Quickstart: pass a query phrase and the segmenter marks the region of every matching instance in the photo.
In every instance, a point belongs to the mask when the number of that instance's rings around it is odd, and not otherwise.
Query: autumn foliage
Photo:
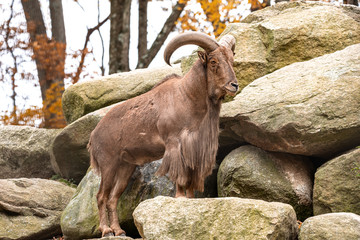
[[[8,19],[0,25],[0,55],[10,55],[13,61],[0,64],[1,72],[0,81],[6,82],[10,80],[12,87],[12,109],[1,113],[0,122],[5,125],[9,124],[16,125],[26,125],[50,128],[61,128],[66,125],[62,111],[61,98],[64,91],[64,79],[70,80],[73,84],[77,82],[86,67],[85,58],[89,52],[87,48],[77,51],[66,51],[65,32],[59,34],[64,36],[59,39],[55,39],[56,35],[60,35],[53,32],[51,38],[47,36],[45,25],[42,17],[38,18],[39,14],[35,10],[40,11],[37,0],[23,0],[22,2],[25,12],[16,12],[14,8],[14,0],[10,7],[10,15]],[[43,103],[42,107],[32,106],[24,109],[18,106],[16,89],[19,84],[33,81],[35,86],[40,86]],[[72,67],[70,71],[65,69],[65,60],[74,60],[80,63],[77,67]],[[36,67],[35,72],[31,67],[31,62],[35,63]],[[25,7],[28,4],[30,8]]]
[[[197,31],[201,30],[211,35],[212,33],[216,38],[222,33],[228,23],[239,22],[241,18],[241,14],[231,14],[231,10],[236,9],[240,5],[242,1],[236,0],[230,0],[226,1],[218,0],[209,1],[201,0],[196,0],[196,2],[200,4],[202,11],[195,11],[191,9],[185,9],[184,13],[178,20],[178,24],[180,28],[185,31],[188,30]]]

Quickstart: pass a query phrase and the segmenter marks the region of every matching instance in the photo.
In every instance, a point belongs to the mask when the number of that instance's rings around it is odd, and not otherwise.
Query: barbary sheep
[[[206,51],[198,51],[199,58],[188,73],[183,78],[173,74],[163,80],[148,92],[124,102],[112,108],[98,124],[91,134],[88,147],[90,153],[91,165],[94,171],[101,174],[101,181],[97,199],[100,221],[99,228],[103,236],[112,234],[124,236],[125,232],[120,228],[117,212],[117,203],[136,167],[163,157],[162,163],[156,174],[167,175],[176,185],[176,197],[194,197],[194,190],[203,191],[204,187],[204,179],[211,174],[215,162],[218,145],[219,115],[222,100],[226,94],[234,95],[238,89],[237,80],[232,66],[233,62],[235,38],[230,35],[224,36],[218,44],[211,36],[201,33],[194,32],[177,35],[167,46],[164,55],[165,61],[169,64],[172,53],[178,48],[187,44],[196,44]]]

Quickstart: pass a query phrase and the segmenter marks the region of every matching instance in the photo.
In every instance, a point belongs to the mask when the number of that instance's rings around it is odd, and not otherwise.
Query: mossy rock
[[[142,69],[135,70],[130,72],[114,74],[96,79],[77,83],[67,88],[64,93],[62,99],[62,105],[65,118],[67,123],[71,123],[83,116],[89,113],[115,103],[120,102],[139,95],[148,91],[157,83],[162,80],[166,76],[172,74],[177,74],[181,75],[181,71],[179,65],[175,65],[172,67],[166,66],[166,67]]]

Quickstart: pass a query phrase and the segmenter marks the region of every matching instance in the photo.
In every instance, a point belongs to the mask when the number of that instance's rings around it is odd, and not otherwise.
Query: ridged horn
[[[235,42],[236,42],[235,38],[231,35],[230,36],[229,34],[224,36],[220,39],[219,44],[226,47],[230,49],[234,52],[235,50]]]
[[[170,65],[170,59],[174,51],[180,47],[184,45],[193,44],[198,46],[202,48],[208,53],[216,49],[219,45],[214,38],[211,37],[203,33],[197,32],[188,32],[190,33],[186,33],[180,34],[173,38],[166,47],[164,53],[164,59],[167,64]]]

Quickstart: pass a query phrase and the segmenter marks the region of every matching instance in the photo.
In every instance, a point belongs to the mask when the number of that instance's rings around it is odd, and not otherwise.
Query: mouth
[[[232,96],[236,96],[235,95],[238,90],[238,84],[234,83],[232,83],[228,84],[226,87],[225,85],[225,89],[227,93],[228,94]]]

